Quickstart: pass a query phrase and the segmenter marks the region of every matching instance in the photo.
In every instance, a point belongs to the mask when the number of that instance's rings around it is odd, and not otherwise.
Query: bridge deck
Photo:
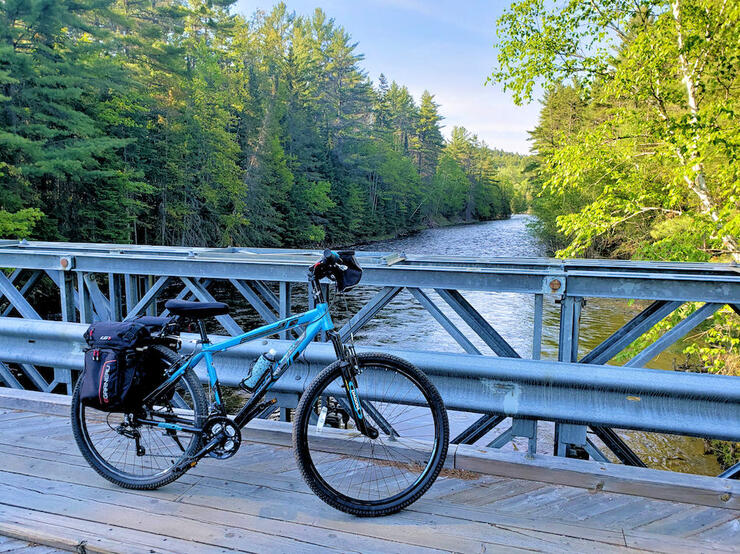
[[[73,550],[82,542],[88,551],[146,552],[219,552],[228,551],[279,552],[350,551],[367,552],[458,551],[469,552],[526,550],[596,552],[639,550],[668,552],[717,550],[740,552],[740,511],[665,501],[545,483],[459,472],[442,476],[426,496],[401,514],[373,520],[355,518],[330,509],[310,492],[298,473],[290,450],[285,447],[247,442],[233,459],[224,461],[206,460],[176,482],[156,491],[129,491],[112,486],[88,468],[74,444],[67,417],[6,409],[0,411],[0,536],[0,551],[52,552],[57,548]]]

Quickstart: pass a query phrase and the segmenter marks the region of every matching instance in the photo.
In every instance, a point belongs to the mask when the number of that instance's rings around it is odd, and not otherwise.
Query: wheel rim
[[[390,364],[376,361],[371,363],[363,362],[362,373],[357,376],[357,390],[364,404],[365,418],[380,431],[375,441],[359,433],[351,419],[345,424],[341,413],[349,410],[341,383],[341,372],[333,372],[309,401],[313,410],[306,410],[300,423],[306,440],[305,454],[308,468],[315,478],[335,496],[345,502],[367,506],[394,504],[415,493],[417,487],[437,465],[440,453],[437,434],[441,426],[440,414],[414,375]],[[331,417],[338,412],[340,417]]]
[[[113,475],[131,481],[147,482],[158,479],[170,472],[173,467],[193,452],[198,444],[198,437],[191,433],[170,431],[149,425],[132,426],[125,423],[132,418],[131,414],[101,412],[79,403],[77,413],[80,434],[87,449],[100,465]],[[152,408],[150,414],[159,419],[156,414],[175,413],[198,427],[200,420],[195,402],[195,394],[187,380],[182,377],[176,385],[176,392],[171,401],[158,404]],[[144,455],[138,455],[134,438],[127,435],[133,432],[135,428],[140,434],[139,444],[144,448]]]

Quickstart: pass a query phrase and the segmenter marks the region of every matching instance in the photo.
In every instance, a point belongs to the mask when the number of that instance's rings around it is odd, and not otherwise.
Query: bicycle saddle
[[[177,315],[194,318],[201,318],[226,314],[229,312],[229,306],[221,302],[194,302],[182,300],[172,299],[165,302],[165,308],[170,311],[173,315]]]

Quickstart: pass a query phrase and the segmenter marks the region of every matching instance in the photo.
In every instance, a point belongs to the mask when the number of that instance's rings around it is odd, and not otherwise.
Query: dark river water
[[[425,230],[409,237],[372,243],[358,248],[364,250],[418,254],[521,257],[546,257],[544,246],[528,232],[527,225],[532,216],[516,215],[510,219],[476,224]],[[451,336],[404,290],[354,337],[358,344],[378,346],[391,345],[398,348],[463,352]],[[511,293],[497,293],[462,291],[465,297],[524,358],[531,357],[533,324],[533,296]],[[703,440],[628,431],[620,433],[646,463],[652,467],[715,475],[721,471],[715,458],[704,454]],[[587,299],[580,321],[580,355],[587,353],[642,309],[646,303],[606,299]],[[542,359],[557,359],[559,305],[545,295],[542,352]],[[345,298],[334,299],[332,306],[335,322],[340,325],[366,301],[371,298],[377,289],[358,288]],[[674,349],[665,353],[649,365],[657,369],[671,369],[675,360],[682,361],[680,350]],[[547,452],[552,450],[552,425],[542,423],[539,430],[538,451]],[[468,414],[450,413],[452,429],[461,430],[472,417]],[[431,292],[427,291],[448,316],[463,329],[468,329],[444,302]],[[469,331],[465,334],[484,354],[492,353],[478,337]],[[505,449],[526,449],[526,442],[519,439]],[[506,427],[505,423],[487,437],[488,441]]]

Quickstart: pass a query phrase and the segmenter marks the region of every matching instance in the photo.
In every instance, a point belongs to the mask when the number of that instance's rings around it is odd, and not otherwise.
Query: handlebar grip
[[[340,263],[341,259],[339,255],[335,252],[329,249],[325,249],[327,250],[324,250],[324,259],[330,263]]]

